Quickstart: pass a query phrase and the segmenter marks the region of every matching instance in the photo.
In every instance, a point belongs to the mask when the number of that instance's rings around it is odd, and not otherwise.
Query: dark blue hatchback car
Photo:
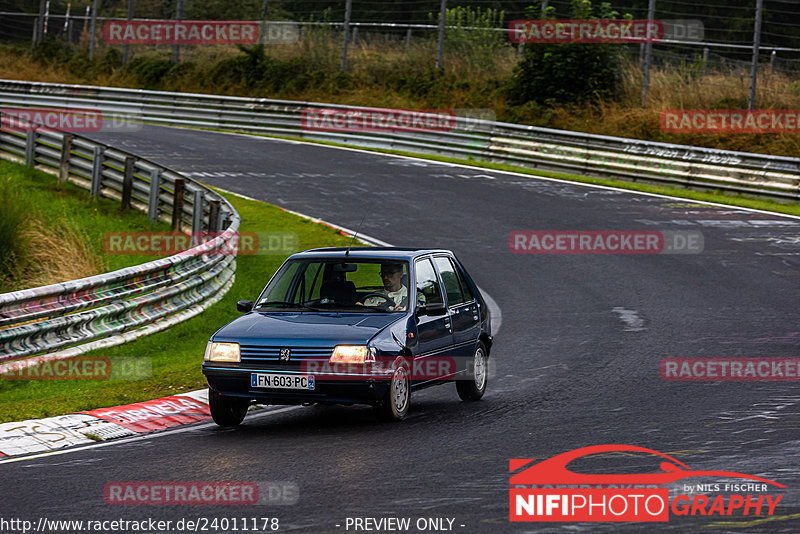
[[[490,312],[476,284],[451,251],[434,249],[378,248],[318,248],[293,255],[282,264],[255,302],[239,301],[236,308],[245,313],[216,332],[207,345],[203,370],[209,385],[209,405],[214,422],[224,427],[241,424],[251,403],[272,404],[371,404],[382,419],[401,420],[408,414],[411,390],[454,381],[461,400],[480,400],[486,388],[492,336]]]

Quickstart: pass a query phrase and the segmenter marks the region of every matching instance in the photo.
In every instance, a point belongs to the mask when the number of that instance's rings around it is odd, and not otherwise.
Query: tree
[[[622,58],[620,45],[614,44],[559,43],[529,43],[524,46],[523,58],[516,67],[508,88],[511,103],[522,104],[529,102],[543,103],[547,101],[554,101],[562,103],[580,102],[612,96],[615,92],[620,80]],[[612,10],[609,3],[601,3],[599,16],[593,15],[591,0],[571,0],[571,19],[618,19],[618,13]],[[541,18],[553,20],[555,16],[552,8],[548,7]],[[528,12],[538,19],[542,6],[533,6]]]

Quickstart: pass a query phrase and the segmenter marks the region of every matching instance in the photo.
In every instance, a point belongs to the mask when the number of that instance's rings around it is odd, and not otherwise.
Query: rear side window
[[[447,296],[448,306],[453,306],[466,302],[461,287],[461,283],[451,262],[448,257],[436,257],[435,262],[441,276],[442,280]]]
[[[440,287],[436,274],[429,259],[423,259],[415,263],[415,282],[418,294],[419,304],[432,304],[443,303],[442,293]],[[420,294],[425,298],[419,298]]]
[[[465,302],[469,302],[475,299],[471,291],[464,278],[462,271],[455,264],[452,259],[448,259],[452,266],[460,285],[464,298]]]

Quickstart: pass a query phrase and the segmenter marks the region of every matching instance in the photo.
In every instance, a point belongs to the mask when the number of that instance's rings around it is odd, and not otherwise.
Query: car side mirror
[[[246,313],[252,311],[254,305],[252,301],[248,300],[239,300],[236,305],[237,310],[242,313]]]
[[[421,306],[417,309],[417,314],[420,315],[438,316],[445,315],[447,311],[445,304],[441,303],[434,303]]]

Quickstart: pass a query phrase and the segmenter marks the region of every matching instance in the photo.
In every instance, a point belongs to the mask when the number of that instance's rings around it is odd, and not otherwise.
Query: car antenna
[[[359,225],[356,231],[353,235],[350,243],[347,248],[345,255],[345,257],[349,256],[350,249],[358,234],[362,226],[366,216],[366,212],[365,212]]]

